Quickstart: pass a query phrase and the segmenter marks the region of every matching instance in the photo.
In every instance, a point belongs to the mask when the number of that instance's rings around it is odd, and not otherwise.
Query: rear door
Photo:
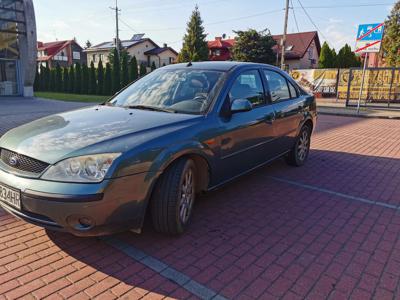
[[[279,141],[277,143],[281,153],[288,151],[294,144],[298,129],[303,117],[304,102],[297,88],[284,76],[277,71],[268,69],[264,69],[263,72],[265,82],[268,89],[268,96],[274,110],[276,118],[274,128]]]

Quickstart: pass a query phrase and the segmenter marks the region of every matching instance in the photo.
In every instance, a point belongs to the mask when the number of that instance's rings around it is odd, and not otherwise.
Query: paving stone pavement
[[[367,119],[321,115],[313,139],[309,161],[301,168],[288,167],[282,160],[276,162],[198,199],[192,224],[187,233],[180,237],[169,237],[155,233],[147,223],[141,235],[126,232],[107,238],[78,238],[67,234],[50,232],[12,217],[4,212],[0,212],[0,299],[30,298],[43,299],[116,299],[160,299],[165,298],[188,299],[372,299],[400,299],[400,120]],[[0,116],[3,111],[0,103]]]

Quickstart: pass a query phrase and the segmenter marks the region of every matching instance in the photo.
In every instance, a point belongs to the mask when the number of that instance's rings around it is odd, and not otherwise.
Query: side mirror
[[[246,99],[235,99],[231,104],[231,112],[232,114],[242,112],[252,111],[252,105],[250,101]]]

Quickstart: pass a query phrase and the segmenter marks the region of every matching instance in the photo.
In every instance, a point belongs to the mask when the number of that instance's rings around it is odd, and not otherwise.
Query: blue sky
[[[280,34],[283,30],[283,21],[285,0],[132,0],[118,0],[121,11],[120,35],[122,39],[129,39],[134,33],[144,33],[160,45],[167,43],[178,51],[181,47],[182,41],[188,19],[197,2],[210,40],[224,33],[228,36],[234,37],[232,30],[244,30],[250,28],[260,29],[269,28],[272,34]],[[294,18],[295,14],[300,31],[311,31],[316,29],[301,7],[300,2],[320,31],[319,35],[322,43],[326,38],[329,44],[337,49],[348,43],[353,47],[358,24],[381,22],[386,18],[395,0],[299,0],[291,0],[293,7],[290,12],[288,29],[289,33],[298,31]],[[37,22],[39,41],[47,41],[69,39],[76,37],[82,47],[88,39],[94,44],[113,39],[115,33],[115,22],[114,13],[109,7],[115,5],[115,0],[71,0],[65,1],[43,0],[34,0]]]

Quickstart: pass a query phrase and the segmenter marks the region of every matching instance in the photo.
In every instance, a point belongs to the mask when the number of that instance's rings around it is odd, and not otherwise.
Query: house
[[[231,53],[230,51],[233,46],[235,42],[235,39],[224,39],[221,37],[215,37],[215,41],[208,41],[209,55],[209,60],[214,61],[222,61],[231,60]]]
[[[316,31],[306,32],[288,34],[286,35],[285,58],[285,63],[289,69],[300,69],[317,68],[318,64],[321,47],[320,41],[318,35]],[[278,66],[281,58],[281,43],[282,35],[273,35],[272,37],[276,41],[276,45],[272,48],[276,54],[277,60],[277,64]]]
[[[149,38],[144,38],[144,34],[136,34],[129,40],[124,40],[120,41],[120,47],[128,52],[131,57],[135,56],[139,64],[137,65],[144,64],[149,68],[154,61],[157,68],[166,65],[171,64],[176,62],[178,54],[174,49],[164,44],[163,47],[159,47],[156,43]],[[101,59],[103,64],[110,62],[109,61],[109,54],[115,47],[115,41],[110,42],[104,42],[84,50],[87,54],[87,62],[89,66],[93,62],[96,68]]]
[[[37,42],[37,61],[39,65],[48,65],[48,67],[53,68],[58,64],[62,67],[68,67],[76,63],[86,64],[86,55],[83,51],[83,48],[74,40],[67,40],[63,41],[59,41],[43,43],[44,42]]]
[[[289,34],[286,35],[285,64],[288,65],[289,69],[310,68],[316,68],[318,64],[319,56],[321,49],[318,33],[314,31],[312,32],[305,32]],[[235,39],[223,39],[220,37],[216,37],[214,41],[208,41],[208,47],[210,52],[209,57],[210,60],[232,60],[231,49],[235,43]],[[273,50],[276,55],[276,64],[280,65],[281,49],[280,45],[281,43],[282,35],[272,35],[277,44],[273,48]]]

